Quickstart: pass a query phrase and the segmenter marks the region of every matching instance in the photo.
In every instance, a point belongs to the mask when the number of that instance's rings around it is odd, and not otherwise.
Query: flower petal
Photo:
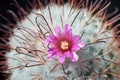
[[[55,58],[57,55],[58,54],[52,53],[50,54],[48,54],[48,58],[51,59]]]
[[[72,38],[72,30],[71,29],[67,32],[66,32],[65,36],[66,34],[66,39],[67,37],[70,41]]]
[[[80,48],[84,47],[86,45],[85,42],[81,41],[78,45],[80,46]]]
[[[73,44],[75,44],[79,42],[80,38],[81,37],[77,35],[73,37]]]
[[[67,32],[67,31],[72,29],[70,25],[66,24],[64,26],[64,31]]]
[[[72,50],[75,51],[79,50],[81,47],[77,44],[73,44]]]
[[[72,53],[69,51],[68,51],[64,53],[66,57],[71,58],[73,57]]]
[[[59,26],[56,26],[55,31],[55,32],[57,36],[61,36],[61,30]]]
[[[50,48],[48,51],[48,58],[51,59],[57,56],[58,51],[56,50],[58,49]]]
[[[65,24],[64,27],[64,32],[69,32],[67,31],[72,30],[71,26],[67,24]]]
[[[73,44],[72,50],[75,51],[79,50],[79,49],[84,47],[85,45],[85,43],[83,42],[81,42],[77,44]]]
[[[64,63],[65,59],[65,55],[61,55],[59,58],[59,62],[62,63]]]
[[[50,38],[52,41],[56,41],[57,39],[57,37],[52,34],[51,33]]]
[[[73,53],[73,57],[72,60],[73,62],[77,62],[79,57],[78,56],[76,53]]]
[[[49,44],[51,41],[50,37],[48,37],[44,40],[46,44]]]
[[[72,30],[71,25],[70,27],[67,23],[65,26],[64,24],[64,34],[66,38],[67,39],[71,39],[72,37]]]

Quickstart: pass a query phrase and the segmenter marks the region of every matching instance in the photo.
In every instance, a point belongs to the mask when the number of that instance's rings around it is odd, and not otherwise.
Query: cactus
[[[6,54],[8,65],[8,69],[7,71],[11,73],[10,80],[116,80],[120,77],[115,68],[115,67],[120,65],[116,61],[117,57],[114,55],[119,53],[119,51],[118,47],[114,47],[116,46],[118,42],[118,38],[116,28],[119,25],[115,25],[113,24],[119,20],[119,15],[118,15],[114,12],[110,14],[107,14],[107,9],[110,4],[110,2],[106,0],[96,0],[95,2],[87,0],[75,0],[67,1],[66,4],[63,0],[59,0],[55,3],[54,0],[50,0],[48,4],[45,0],[46,5],[43,5],[43,3],[39,1],[35,1],[36,6],[34,6],[34,8],[31,13],[26,15],[27,12],[23,9],[21,8],[19,4],[15,1],[15,5],[21,12],[25,17],[25,19],[18,21],[15,29],[13,29],[13,34],[10,35],[12,35],[9,39],[9,43],[11,50]],[[64,61],[59,60],[60,56],[59,51],[55,51],[56,56],[55,57],[52,53],[52,58],[49,58],[50,51],[48,51],[52,48],[54,48],[55,42],[49,42],[51,41],[46,42],[46,39],[50,38],[52,39],[54,38],[49,35],[54,35],[55,38],[57,34],[60,34],[56,32],[61,30],[63,33],[65,30],[65,24],[68,24],[70,27],[72,37],[77,36],[75,35],[79,36],[78,42],[82,44],[83,43],[85,44],[81,47],[80,47],[77,42],[76,45],[78,45],[77,49],[73,50],[77,57],[74,58],[77,60],[73,60],[74,53],[67,53],[69,54],[67,55],[72,54],[72,58],[68,56],[64,55],[65,57]],[[74,45],[73,43],[75,40],[74,38],[70,38],[71,42],[68,42],[67,47],[61,48],[63,52],[70,51],[69,47]],[[8,12],[15,17],[16,21],[19,18],[11,11]],[[69,31],[62,37],[69,37]],[[61,35],[60,35],[53,41],[57,41]],[[60,30],[56,30],[57,26]],[[112,19],[111,16],[115,16]],[[63,44],[61,43],[57,43],[61,45]],[[64,46],[67,43],[63,43]],[[61,53],[64,54],[66,53]]]

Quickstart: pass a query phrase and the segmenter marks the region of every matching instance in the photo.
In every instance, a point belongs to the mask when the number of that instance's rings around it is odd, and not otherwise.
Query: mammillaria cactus
[[[7,72],[11,73],[10,78],[10,80],[119,80],[119,73],[116,73],[116,69],[119,65],[119,63],[115,61],[118,60],[116,55],[119,54],[119,49],[117,44],[119,40],[119,36],[117,36],[119,32],[116,28],[119,27],[119,24],[114,24],[119,20],[120,15],[116,15],[116,11],[110,14],[107,14],[107,9],[110,4],[110,1],[106,0],[97,0],[93,1],[85,0],[71,0],[67,1],[61,0],[46,0],[44,1],[34,0],[34,4],[37,5],[33,7],[33,9],[30,14],[26,14],[28,13],[16,2],[12,4],[14,5],[18,8],[20,12],[18,16],[12,11],[8,11],[13,17],[17,22],[16,28],[13,29],[13,33],[11,33],[11,38],[10,36],[9,40],[10,51],[6,54],[8,65],[8,67]],[[18,17],[23,18],[23,15],[24,17],[25,18],[20,21]],[[30,6],[33,3],[29,3]]]

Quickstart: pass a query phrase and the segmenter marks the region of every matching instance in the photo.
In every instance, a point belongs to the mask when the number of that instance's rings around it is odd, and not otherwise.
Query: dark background
[[[6,16],[8,16],[6,12],[8,10],[12,10],[10,9],[15,10],[15,9],[10,6],[10,3],[13,3],[13,0],[0,0],[0,14],[2,14]],[[107,0],[112,2],[111,3],[111,4],[108,10],[108,13],[113,12],[117,6],[118,10],[119,8],[119,14],[120,12],[120,0]],[[31,1],[31,2],[35,0],[15,0],[18,1],[21,5],[21,6],[25,8],[25,3],[26,5],[27,1]],[[1,21],[1,19],[0,18],[0,23],[3,22],[5,21]],[[46,0],[41,0],[44,1]],[[94,1],[95,1],[96,0],[94,0]]]
[[[13,0],[0,0],[0,12],[4,12],[8,9],[9,9],[10,2],[11,4],[13,2]],[[111,8],[116,7],[120,8],[120,0],[111,0],[112,4],[111,3]],[[25,2],[22,4],[25,4],[27,0],[23,0]],[[17,1],[22,2],[22,0],[17,0]],[[31,1],[33,0],[28,0]],[[109,1],[110,0],[108,0],[108,1]]]
[[[7,17],[12,20],[12,18],[8,15],[6,11],[8,10],[12,10],[16,12],[17,12],[17,9],[15,7],[11,7],[10,4],[13,3],[13,0],[0,0],[0,14],[4,15],[7,19]],[[107,0],[112,2],[111,3],[111,4],[108,9],[108,13],[110,13],[114,11],[116,7],[119,9],[119,14],[120,12],[120,0]],[[15,0],[19,2],[21,6],[25,9],[26,7],[27,2],[29,1],[33,2],[35,0]],[[3,21],[1,17],[0,19],[0,23],[5,23],[4,19]],[[43,2],[47,0],[41,0],[39,1],[43,1]],[[15,23],[17,22],[15,21],[11,21]],[[95,1],[97,0],[92,0],[94,1]],[[64,0],[66,1],[68,0]],[[91,1],[91,0],[90,0],[90,1]]]

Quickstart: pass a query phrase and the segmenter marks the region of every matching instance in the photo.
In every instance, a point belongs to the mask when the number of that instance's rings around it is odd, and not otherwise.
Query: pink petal
[[[48,50],[48,58],[52,59],[52,58],[56,57],[58,52],[57,49],[52,48]]]
[[[80,49],[81,47],[77,44],[73,44],[72,50],[75,50],[76,51]]]
[[[62,32],[61,34],[61,30],[59,26],[56,26],[55,31],[57,35],[57,36],[61,36]]]
[[[52,41],[56,41],[57,39],[57,37],[52,34],[51,33],[50,38]]]
[[[73,37],[73,44],[75,44],[79,42],[80,40],[80,36],[77,35]]]
[[[80,48],[84,47],[86,45],[85,42],[81,41],[78,45],[80,46]]]
[[[68,32],[72,31],[71,25],[70,27],[68,24],[65,24],[64,27],[64,32]]]
[[[71,25],[70,27],[67,23],[65,26],[64,24],[64,34],[67,39],[71,39],[72,37],[72,30]]]
[[[51,59],[55,58],[57,55],[58,54],[51,53],[53,54],[48,54],[48,58]]]
[[[67,24],[66,24],[62,27],[64,27],[64,31],[67,32],[67,31],[72,29],[71,26],[70,26]]]
[[[73,53],[73,57],[72,60],[73,62],[77,62],[79,57],[78,56],[76,53]]]
[[[75,51],[79,50],[79,49],[84,47],[85,45],[85,43],[81,41],[81,42],[77,44],[73,44],[72,50],[76,50]]]
[[[64,63],[65,59],[65,55],[63,55],[59,57],[59,61],[60,63]]]
[[[66,57],[72,58],[73,56],[71,52],[69,51],[68,51],[64,53]]]
[[[68,32],[66,32],[65,36],[66,34],[66,38],[70,39],[71,41],[72,37],[72,30],[68,30]]]
[[[46,44],[49,44],[51,41],[50,37],[48,37],[44,40]]]

